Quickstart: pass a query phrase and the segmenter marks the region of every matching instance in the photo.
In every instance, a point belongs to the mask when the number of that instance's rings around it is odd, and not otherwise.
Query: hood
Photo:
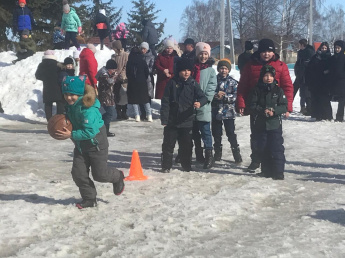
[[[97,73],[95,77],[97,80],[102,76],[102,75],[107,74],[110,76],[108,72],[108,71],[104,65]]]
[[[95,89],[91,86],[87,84],[85,86],[85,92],[82,98],[83,105],[86,107],[90,107],[94,105],[96,106],[94,107],[100,108],[100,106],[99,102],[96,102],[96,94]]]

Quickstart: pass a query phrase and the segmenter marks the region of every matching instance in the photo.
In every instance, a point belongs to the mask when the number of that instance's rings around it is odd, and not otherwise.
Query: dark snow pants
[[[336,115],[336,119],[337,121],[341,121],[341,123],[344,119],[344,115],[345,101],[345,97],[339,97],[338,100],[338,106]]]
[[[214,138],[214,149],[218,149],[222,146],[221,141],[222,143],[223,125],[224,125],[225,130],[228,140],[230,143],[231,147],[236,148],[238,145],[237,139],[237,135],[235,133],[235,119],[227,119],[221,120],[213,119],[212,122],[212,134]]]
[[[251,156],[252,162],[254,162],[260,164],[261,162],[261,158],[258,152],[257,145],[258,147],[257,138],[256,140],[257,135],[253,132],[255,132],[254,125],[255,116],[254,115],[250,115],[250,125],[251,133],[250,138],[251,152],[252,150]]]
[[[190,169],[191,165],[192,149],[192,128],[178,128],[175,126],[168,125],[164,127],[164,135],[162,147],[162,169],[171,169],[173,160],[173,152],[175,147],[176,141],[178,141],[179,147],[179,155],[181,162],[181,166],[186,169]]]
[[[45,107],[46,120],[49,121],[49,119],[53,116],[52,113],[53,106],[53,102],[46,102],[44,103]],[[56,102],[56,114],[63,114],[65,111],[65,106],[66,102],[62,100]]]
[[[80,45],[76,38],[77,34],[77,32],[73,32],[69,31],[65,33],[65,49],[69,49],[70,45],[70,41],[72,41],[74,46],[79,49],[80,47]]]
[[[282,128],[281,125],[278,129],[261,131],[256,131],[255,128],[252,134],[256,139],[255,143],[256,145],[255,147],[258,155],[261,161],[261,172],[269,176],[273,176],[283,174],[285,167],[285,155],[284,153],[285,149],[283,145],[284,141],[282,134]]]
[[[102,182],[116,183],[120,180],[122,172],[117,169],[112,167],[108,167],[107,163],[108,159],[108,143],[105,126],[100,127],[100,131],[94,139],[98,141],[98,146],[92,144],[91,140],[86,140],[80,142],[81,153],[77,146],[74,150],[74,154],[72,172],[72,176],[74,181],[79,188],[80,193],[83,200],[94,200],[97,194],[96,189],[94,183],[89,176],[90,168],[91,167],[92,176],[95,181]]]

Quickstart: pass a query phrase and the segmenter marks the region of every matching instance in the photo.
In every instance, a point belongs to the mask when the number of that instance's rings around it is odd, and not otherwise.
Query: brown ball
[[[58,114],[56,115],[55,115],[49,119],[47,127],[49,133],[51,137],[58,140],[62,140],[56,133],[57,130],[59,130],[63,131],[64,126],[65,127],[70,131],[72,131],[72,124],[68,118],[63,114]]]

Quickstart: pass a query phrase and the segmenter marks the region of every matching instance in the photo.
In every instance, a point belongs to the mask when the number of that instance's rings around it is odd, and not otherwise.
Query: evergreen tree
[[[142,20],[150,20],[155,26],[157,30],[159,38],[160,38],[164,31],[164,26],[166,19],[161,23],[157,23],[153,22],[157,19],[157,14],[162,10],[156,10],[156,5],[148,0],[132,0],[133,7],[130,13],[127,13],[128,17],[128,25],[127,27],[130,31],[128,39],[128,45],[131,46],[139,45],[142,41],[141,33],[144,27],[142,24]]]

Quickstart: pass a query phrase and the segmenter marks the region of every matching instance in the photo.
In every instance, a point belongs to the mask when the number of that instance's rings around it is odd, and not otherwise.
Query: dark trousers
[[[176,141],[178,141],[179,147],[179,155],[181,162],[181,166],[184,168],[191,168],[192,144],[192,128],[178,128],[175,126],[168,125],[164,127],[164,135],[162,147],[162,169],[171,169],[173,160],[173,152],[175,147]]]
[[[336,115],[336,120],[341,121],[345,120],[344,119],[344,115],[345,101],[345,97],[339,97],[338,100],[338,107]]]
[[[318,92],[312,92],[312,117],[315,117],[317,121],[318,120],[332,120],[333,118],[332,109],[330,99],[331,101],[331,97],[326,93]]]
[[[65,49],[69,49],[70,45],[70,41],[72,41],[74,46],[77,48],[80,48],[80,45],[76,38],[77,34],[77,32],[71,32],[69,31],[65,33]]]
[[[109,126],[111,121],[112,121],[112,118],[115,110],[114,106],[108,106],[102,105],[102,106],[105,111],[105,112],[102,116],[103,121],[106,126]]]
[[[306,107],[307,109],[307,111],[311,112],[311,95],[309,90],[306,84],[302,82],[298,81],[300,80],[296,78],[296,79],[293,85],[294,87],[294,99],[299,89],[300,93],[299,92],[300,97],[300,107]]]
[[[155,58],[156,56],[157,58],[157,54],[155,48],[155,44],[150,44],[149,47],[151,51],[151,52]]]
[[[251,149],[252,153],[251,154],[251,158],[252,162],[254,162],[260,164],[261,162],[261,158],[258,152],[257,145],[258,147],[258,145],[255,132],[254,125],[254,121],[255,117],[254,115],[250,115],[250,127],[251,131],[250,140]]]
[[[224,124],[225,131],[229,141],[232,148],[236,148],[238,145],[237,139],[237,135],[235,133],[235,119],[229,119],[221,120],[213,119],[212,122],[212,133],[214,140],[214,148],[216,149],[221,147],[223,130],[223,126]]]
[[[54,45],[53,49],[56,50],[61,50],[65,48],[65,42],[63,41],[60,42],[52,44]]]
[[[97,194],[96,189],[94,183],[89,176],[90,168],[91,168],[92,177],[95,181],[102,182],[116,183],[120,180],[122,172],[117,169],[113,167],[108,167],[107,163],[108,159],[108,146],[100,146],[98,148],[90,143],[88,147],[82,147],[82,153],[76,147],[74,150],[74,154],[72,172],[72,176],[74,181],[79,188],[81,196],[84,200],[91,200],[95,199]],[[106,137],[105,127],[103,126],[100,130],[100,132],[96,137]],[[103,139],[99,142],[105,142],[105,140],[107,144],[107,139]]]
[[[104,39],[107,37],[109,37],[109,41],[111,44],[112,40],[111,36],[110,31],[109,31],[106,29],[98,29],[98,35],[100,39],[101,46],[101,50],[103,49],[104,43]]]
[[[281,126],[277,129],[272,130],[258,131],[254,130],[252,133],[255,137],[256,141],[255,142],[256,146],[255,147],[259,156],[261,160],[261,171],[265,174],[269,176],[273,176],[283,174],[285,167],[285,155],[284,153],[285,149],[283,145],[284,141],[282,134],[282,128]]]
[[[45,107],[45,111],[47,122],[52,116],[52,112],[53,102],[46,102],[44,103]],[[56,101],[57,114],[63,114],[65,110],[65,101],[58,101],[57,103]]]
[[[204,146],[205,149],[213,149],[212,142],[212,137],[210,125],[212,124],[210,122],[198,121],[194,121],[193,126],[193,140],[196,148],[199,146],[201,146],[201,139],[202,139]]]
[[[122,47],[124,50],[125,52],[127,49],[127,39],[126,38],[122,38],[118,40],[122,41],[121,42]]]
[[[16,54],[18,58],[16,61],[19,61],[27,58],[35,54],[34,53],[34,52],[30,50],[25,51],[27,52],[19,52]]]

